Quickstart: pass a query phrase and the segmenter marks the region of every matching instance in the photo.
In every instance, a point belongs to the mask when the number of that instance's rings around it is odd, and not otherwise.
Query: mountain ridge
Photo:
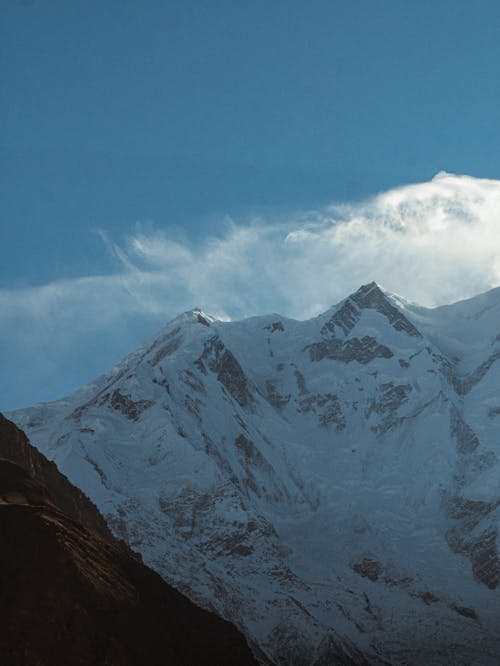
[[[318,317],[302,321],[271,315],[224,323],[196,309],[169,323],[161,332],[108,373],[63,401],[17,411],[11,415],[101,508],[113,532],[141,552],[146,562],[196,601],[235,621],[271,663],[320,664],[341,654],[352,662],[469,663],[472,658],[493,664],[500,651],[495,628],[500,612],[495,592],[499,582],[499,451],[497,437],[500,408],[494,371],[500,358],[493,342],[500,332],[500,312],[494,305],[482,317],[464,320],[473,306],[454,304],[454,319],[468,321],[462,342],[453,339],[448,310],[419,308],[383,291],[376,283],[368,283]],[[479,297],[478,309],[497,295]]]

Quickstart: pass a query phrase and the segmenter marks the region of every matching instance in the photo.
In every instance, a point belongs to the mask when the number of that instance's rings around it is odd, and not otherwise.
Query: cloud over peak
[[[51,359],[54,365],[78,343],[81,349],[96,334],[109,343],[120,336],[123,344],[137,344],[136,337],[195,305],[217,316],[235,318],[273,311],[302,319],[321,312],[363,284],[375,280],[394,293],[424,305],[433,306],[465,298],[500,284],[500,181],[438,173],[431,181],[394,188],[359,203],[336,203],[318,210],[297,212],[286,220],[254,219],[245,221],[223,220],[221,234],[192,243],[174,238],[167,229],[138,226],[128,237],[118,242],[100,234],[118,264],[114,273],[67,280],[29,289],[0,291],[1,324],[0,345],[8,354],[10,330],[19,330],[17,347],[31,349],[43,349],[46,362]],[[29,338],[35,334],[36,344]]]
[[[430,306],[461,299],[500,283],[500,181],[458,176],[441,172],[428,182],[400,187],[380,194],[364,202],[332,205],[320,210],[299,213],[284,222],[262,219],[238,223],[226,221],[221,234],[192,245],[172,240],[167,230],[136,231],[120,246],[115,246],[117,255],[122,257],[122,279],[126,281],[129,273],[142,276],[144,287],[156,289],[165,309],[182,309],[195,302],[212,311],[242,316],[273,310],[297,317],[306,317],[325,309],[362,283],[374,279],[410,299]]]

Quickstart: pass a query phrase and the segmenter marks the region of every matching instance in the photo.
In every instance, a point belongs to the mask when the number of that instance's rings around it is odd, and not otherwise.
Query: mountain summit
[[[274,315],[224,323],[195,310],[171,322],[150,342],[104,376],[64,400],[15,412],[11,417],[28,432],[33,442],[91,497],[103,513],[111,530],[141,552],[146,562],[194,600],[232,620],[261,651],[262,661],[279,664],[369,663],[496,664],[500,653],[499,551],[500,497],[498,362],[500,358],[500,300],[496,291],[447,307],[428,309],[410,305],[370,282],[314,320],[298,321]]]

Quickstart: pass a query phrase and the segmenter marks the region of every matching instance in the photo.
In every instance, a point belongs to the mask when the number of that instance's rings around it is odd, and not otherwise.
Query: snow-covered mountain
[[[402,664],[498,664],[500,657],[499,537],[500,511],[500,288],[451,306],[428,309],[412,305],[370,283],[322,315],[304,322],[273,315],[223,323],[195,309],[170,322],[154,339],[107,374],[64,400],[15,412],[9,416],[28,433],[33,443],[97,504],[115,534],[141,552],[146,562],[198,603],[233,621],[250,638],[262,661],[283,664],[381,663]]]

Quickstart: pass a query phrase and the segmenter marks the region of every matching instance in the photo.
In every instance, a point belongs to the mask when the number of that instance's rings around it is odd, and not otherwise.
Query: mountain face
[[[389,663],[394,664],[497,664],[500,656],[499,534],[500,522],[500,289],[444,308],[428,309],[406,303],[372,283],[363,287],[329,311],[309,321],[295,321],[275,315],[223,323],[197,310],[180,315],[149,343],[103,377],[64,400],[15,412],[11,418],[27,431],[34,443],[89,495],[103,513],[111,530],[143,555],[145,562],[198,603],[233,621],[260,650],[261,661],[277,664]]]
[[[103,520],[94,505],[29,444],[22,432],[0,415],[0,589],[2,608],[0,627],[0,660],[3,666],[70,666],[96,664],[113,666],[174,665],[255,664],[254,660],[243,638],[232,625],[198,608],[164,582],[160,576],[144,566],[125,544],[117,542],[106,529],[102,529]],[[75,509],[86,525],[74,519]]]

